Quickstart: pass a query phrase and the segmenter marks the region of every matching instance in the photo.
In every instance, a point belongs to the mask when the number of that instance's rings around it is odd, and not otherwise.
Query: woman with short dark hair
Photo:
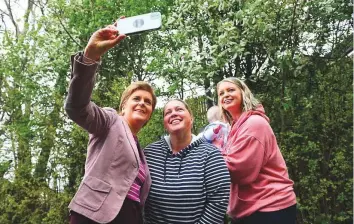
[[[222,223],[227,207],[229,197],[230,185],[230,177],[225,162],[222,157],[220,151],[214,146],[208,143],[202,138],[198,138],[192,134],[193,116],[189,106],[182,100],[175,99],[167,102],[163,110],[163,117],[164,126],[169,135],[164,137],[160,140],[146,147],[144,150],[150,170],[152,179],[152,186],[146,203],[145,212],[146,223],[150,224],[167,223],[171,224],[175,223],[196,224],[218,224]]]

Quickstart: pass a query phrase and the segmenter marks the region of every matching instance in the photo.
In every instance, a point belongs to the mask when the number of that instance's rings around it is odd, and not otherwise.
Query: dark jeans
[[[107,224],[143,224],[142,211],[140,206],[138,202],[126,198],[119,213],[116,218],[112,221]],[[71,210],[70,215],[70,224],[97,224],[99,223],[93,221],[86,217]]]
[[[232,222],[232,224],[295,224],[296,222],[296,204],[294,205],[289,207],[281,210],[270,212],[260,212],[258,211],[254,213],[249,216],[242,218]]]

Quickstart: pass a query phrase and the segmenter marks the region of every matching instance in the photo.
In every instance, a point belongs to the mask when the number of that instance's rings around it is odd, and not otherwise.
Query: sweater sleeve
[[[219,224],[223,222],[223,219],[227,209],[229,199],[230,189],[230,180],[229,173],[226,166],[225,162],[217,148],[210,153],[205,165],[205,182],[207,201],[202,215],[198,223],[201,224]]]
[[[110,113],[103,109],[99,107],[91,101],[91,97],[94,85],[95,79],[95,75],[98,65],[97,63],[91,64],[86,64],[82,62],[82,52],[72,56],[71,59],[71,78],[69,87],[68,94],[65,104],[65,109],[70,119],[92,134],[97,134],[101,132],[108,127],[111,119]]]
[[[265,147],[254,135],[251,128],[247,128],[246,130],[242,131],[236,136],[231,136],[231,143],[226,149],[223,153],[223,155],[230,173],[232,183],[236,183],[242,185],[248,184],[254,181],[257,177],[259,173],[264,162],[265,152]],[[260,132],[255,130],[253,131]]]

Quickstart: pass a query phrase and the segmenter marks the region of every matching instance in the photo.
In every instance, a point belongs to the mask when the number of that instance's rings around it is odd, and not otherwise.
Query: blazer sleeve
[[[91,102],[91,97],[95,81],[95,74],[98,67],[98,63],[86,64],[82,62],[83,53],[79,53],[72,56],[71,59],[71,78],[69,86],[68,95],[66,99],[65,106],[65,110],[71,120],[72,120],[91,134],[99,134],[103,131],[109,128],[113,115],[112,113],[97,106],[95,103]]]

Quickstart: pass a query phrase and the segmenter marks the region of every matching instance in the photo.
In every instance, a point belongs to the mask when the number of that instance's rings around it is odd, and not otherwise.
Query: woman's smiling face
[[[144,90],[137,90],[132,93],[124,104],[122,112],[123,116],[132,128],[136,129],[134,128],[143,126],[150,118],[152,113],[152,95],[148,92]]]
[[[238,117],[242,112],[242,103],[243,105],[242,93],[239,87],[234,84],[230,82],[225,81],[220,83],[217,90],[218,95],[219,103],[222,107],[224,109],[230,113],[232,117]]]
[[[183,103],[177,100],[172,100],[165,105],[164,110],[164,126],[167,131],[169,134],[173,134],[181,131],[184,132],[191,132],[193,121],[193,119],[190,113],[186,107]]]

